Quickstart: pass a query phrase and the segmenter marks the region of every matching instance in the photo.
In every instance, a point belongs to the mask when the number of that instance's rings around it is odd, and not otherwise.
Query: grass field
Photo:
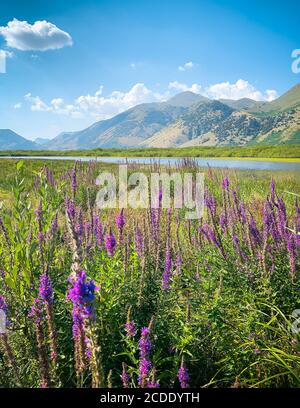
[[[296,145],[264,146],[255,146],[237,147],[233,146],[221,147],[197,147],[187,148],[165,149],[104,149],[82,150],[54,151],[45,150],[35,151],[0,151],[0,155],[4,156],[8,155],[15,156],[83,156],[99,157],[104,156],[129,157],[195,157],[250,158],[259,158],[264,159],[268,158],[277,159],[300,159],[300,144]]]
[[[205,171],[205,212],[201,220],[186,220],[184,209],[127,209],[104,210],[98,208],[95,200],[98,188],[94,183],[100,172],[107,171],[117,174],[118,165],[93,162],[54,161],[8,159],[0,161],[0,310],[7,315],[6,333],[0,335],[0,386],[15,387],[125,387],[133,388],[168,387],[172,388],[203,387],[300,387],[300,349],[295,310],[300,309],[300,238],[300,209],[297,196],[300,192],[299,173],[218,169],[200,169],[192,160],[179,164],[176,170],[180,173]],[[167,168],[130,164],[128,174],[142,170],[148,175],[152,171],[164,172]]]

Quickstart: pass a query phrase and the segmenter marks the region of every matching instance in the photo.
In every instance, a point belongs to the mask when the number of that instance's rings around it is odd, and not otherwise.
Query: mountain
[[[256,135],[259,129],[259,122],[256,118],[251,116],[246,112],[236,110],[225,104],[219,101],[214,100],[209,102],[201,102],[191,107],[188,112],[173,123],[142,143],[143,147],[176,147],[182,145],[187,146],[202,145],[246,144]]]
[[[219,99],[219,101],[231,107],[232,108],[239,110],[246,110],[253,109],[257,108],[258,109],[262,107],[265,103],[266,102],[260,102],[253,100],[249,98],[244,98],[237,100],[223,99]]]
[[[273,101],[258,107],[258,110],[256,105],[252,110],[254,113],[269,113],[276,114],[280,112],[284,112],[300,106],[300,84],[298,84],[292,88],[281,96]]]
[[[194,92],[189,91],[185,91],[178,94],[171,98],[167,101],[167,104],[174,106],[186,107],[186,108],[191,106],[199,102],[208,102],[211,100],[210,99],[201,95],[193,93]]]
[[[64,132],[51,140],[38,138],[35,143],[25,139],[10,130],[0,130],[0,149],[46,149],[59,150],[76,149],[150,147],[174,147],[206,145],[281,144],[300,143],[300,83],[272,102],[257,101],[247,98],[236,100],[225,99],[213,100],[201,95],[188,91],[177,94],[166,102],[158,103],[145,103],[136,106],[109,119],[97,122],[82,131]]]
[[[82,131],[68,132],[61,133],[47,144],[48,148],[60,150],[71,149],[84,149],[100,147],[105,148],[119,147],[124,148],[135,147],[158,131],[167,126],[187,110],[187,108],[166,103],[146,103],[134,107],[113,117],[113,118],[97,122]]]
[[[0,150],[34,150],[38,149],[38,145],[35,143],[26,139],[9,129],[0,129]]]
[[[37,144],[43,146],[45,146],[50,143],[51,139],[43,138],[37,138],[33,141]]]
[[[187,112],[182,115],[172,123],[141,143],[141,147],[184,147],[202,145],[233,145],[256,144],[287,144],[300,143],[300,85],[297,85],[280,97],[272,102],[257,102],[247,98],[233,101],[229,100],[209,101],[202,102],[191,105]]]

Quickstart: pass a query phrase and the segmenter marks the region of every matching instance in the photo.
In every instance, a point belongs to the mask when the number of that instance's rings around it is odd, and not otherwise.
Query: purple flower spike
[[[6,303],[6,301],[4,297],[5,296],[0,295],[0,310],[2,310],[6,315],[8,308],[8,307]]]
[[[181,388],[189,388],[189,384],[188,383],[189,379],[188,370],[184,365],[181,365],[178,372],[178,378]]]
[[[227,190],[228,192],[229,186],[229,181],[228,177],[225,177],[222,181],[222,188],[223,190]]]
[[[118,229],[121,234],[125,225],[125,221],[124,210],[123,208],[117,217],[116,220],[116,224]]]
[[[47,303],[52,303],[53,301],[53,295],[52,284],[49,276],[45,273],[40,276],[39,296]]]
[[[137,333],[136,326],[135,322],[133,320],[128,322],[125,325],[126,336],[129,337],[134,337],[136,334]]]
[[[74,305],[78,306],[78,307],[82,314],[84,318],[94,318],[94,309],[93,302],[95,298],[95,292],[99,290],[95,285],[94,281],[92,280],[87,281],[86,272],[82,269],[75,278],[71,278],[70,281],[73,285],[68,292],[68,299],[72,301]]]
[[[106,249],[108,253],[110,256],[114,256],[116,248],[116,240],[114,235],[110,229],[109,235],[108,233],[105,238],[105,243]]]

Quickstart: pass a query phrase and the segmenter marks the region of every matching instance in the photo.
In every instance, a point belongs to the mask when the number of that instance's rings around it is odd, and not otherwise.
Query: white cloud
[[[22,103],[20,102],[19,102],[13,105],[14,110],[15,109],[20,109],[22,107]]]
[[[63,47],[72,45],[72,39],[70,35],[53,24],[44,20],[42,21],[37,21],[31,24],[26,21],[21,21],[14,19],[8,23],[7,26],[0,26],[0,34],[4,37],[7,46],[23,51],[32,50],[44,51],[51,49],[58,49]]]
[[[181,66],[178,67],[179,72],[180,71],[184,71],[191,70],[195,65],[192,61],[188,61],[190,62],[187,62]]]
[[[35,112],[49,112],[62,115],[66,115],[73,118],[91,117],[97,120],[107,119],[128,109],[142,103],[155,102],[164,102],[177,92],[189,91],[207,96],[212,99],[238,99],[247,97],[257,100],[271,101],[277,97],[277,92],[274,90],[259,91],[247,81],[241,79],[232,84],[228,82],[218,83],[207,87],[203,87],[199,84],[195,83],[190,86],[186,84],[175,81],[168,83],[168,89],[164,92],[156,92],[150,89],[143,83],[138,83],[134,85],[127,92],[115,90],[105,97],[103,94],[103,85],[92,95],[88,94],[79,96],[71,103],[66,103],[64,99],[59,97],[52,99],[49,103],[44,101],[38,96],[34,96],[30,93],[24,96],[25,100],[30,103],[30,109]]]
[[[267,90],[263,92],[258,90],[251,84],[247,81],[242,79],[238,79],[235,83],[225,82],[217,83],[204,88],[199,84],[195,83],[191,86],[187,86],[189,85],[176,81],[170,82],[168,86],[170,90],[171,89],[175,89],[179,91],[190,91],[201,94],[212,99],[231,99],[235,100],[243,98],[248,98],[259,101],[271,101],[277,98],[279,96],[275,90]]]
[[[190,87],[187,85],[183,83],[181,83],[177,81],[173,81],[168,84],[168,88],[170,89],[174,89],[181,92],[189,91],[200,94],[202,93],[202,86],[196,83],[192,84]]]
[[[102,96],[103,86],[93,95],[88,94],[79,96],[70,104],[66,104],[62,98],[54,98],[48,103],[44,102],[39,96],[34,96],[30,93],[24,96],[25,100],[31,104],[30,108],[33,111],[41,111],[67,115],[75,118],[79,118],[85,115],[89,115],[97,119],[97,120],[109,118],[130,108],[139,104],[149,102],[162,102],[170,97],[170,93],[167,91],[162,94],[151,90],[142,83],[137,83],[127,92],[117,91],[113,91],[109,96]]]
[[[248,98],[259,101],[270,101],[277,98],[277,92],[274,90],[267,90],[264,92],[258,90],[251,84],[247,81],[242,79],[238,79],[235,83],[225,82],[215,84],[210,86],[205,89],[205,93],[209,98],[216,99],[233,99],[235,100],[243,98]]]

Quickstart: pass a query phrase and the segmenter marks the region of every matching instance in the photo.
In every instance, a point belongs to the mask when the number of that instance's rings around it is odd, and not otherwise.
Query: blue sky
[[[300,82],[300,75],[291,72],[292,50],[300,48],[300,34],[299,25],[300,3],[295,1],[250,1],[200,0],[146,1],[142,0],[78,1],[11,1],[0,5],[0,48],[6,55],[6,73],[0,73],[0,128],[10,128],[27,138],[54,137],[60,132],[81,129],[98,120],[107,118],[138,103],[165,100],[174,94],[187,89],[215,98],[228,97],[236,99],[245,96],[269,101]]]

